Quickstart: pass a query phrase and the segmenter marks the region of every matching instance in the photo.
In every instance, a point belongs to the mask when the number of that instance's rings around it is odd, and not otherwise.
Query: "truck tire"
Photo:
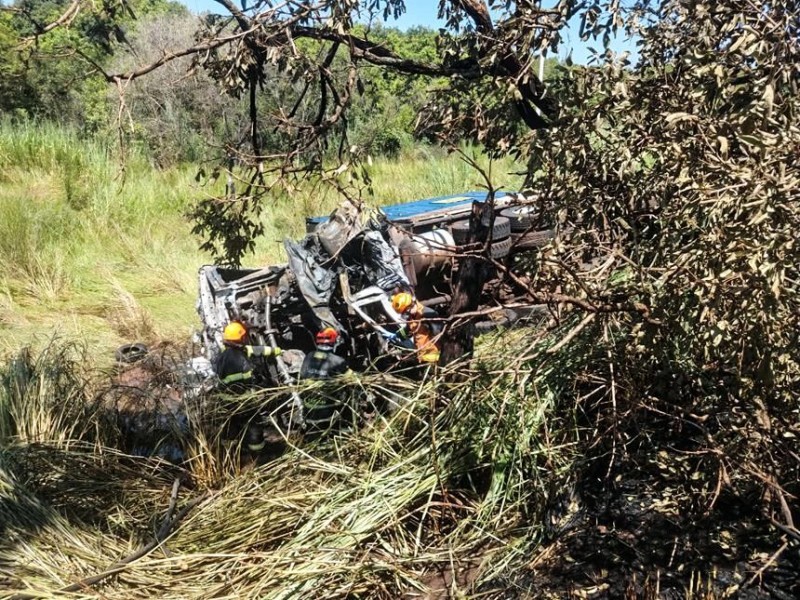
[[[511,230],[511,224],[508,218],[501,216],[497,216],[494,221],[491,238],[494,240],[502,240],[510,236]],[[466,243],[469,232],[470,220],[461,220],[451,224],[450,229],[455,243],[461,245]],[[483,241],[479,239],[474,241]]]
[[[115,357],[118,362],[129,364],[137,362],[145,357],[149,351],[146,345],[139,343],[121,345],[115,352]]]
[[[515,242],[520,249],[540,248],[546,245],[557,236],[555,229],[545,229],[547,230],[530,231],[523,233],[514,234]]]
[[[508,238],[492,243],[489,248],[489,254],[490,258],[495,259],[503,258],[509,254],[512,247],[513,241],[509,236]]]
[[[501,216],[509,219],[512,233],[523,232],[529,230],[533,227],[536,211],[533,206],[517,206],[504,209],[500,213]]]

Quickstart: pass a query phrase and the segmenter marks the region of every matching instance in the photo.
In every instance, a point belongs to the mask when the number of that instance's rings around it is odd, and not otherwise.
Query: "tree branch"
[[[110,82],[114,82],[124,80],[132,80],[147,74],[164,65],[174,60],[184,57],[215,49],[246,36],[246,35],[251,32],[247,31],[228,36],[212,39],[207,42],[190,47],[186,49],[174,52],[167,52],[158,60],[145,66],[133,71],[111,74],[105,74],[105,78]]]
[[[486,33],[491,32],[494,28],[488,8],[486,4],[483,0],[453,0],[453,3],[463,9],[475,23],[477,30],[482,33]]]
[[[22,42],[27,43],[34,41],[40,36],[45,34],[59,27],[69,25],[77,16],[80,12],[82,7],[82,0],[74,0],[59,17],[54,21],[46,25],[41,25],[28,15],[26,11],[22,11],[34,25],[37,31],[34,35],[23,39]]]
[[[332,31],[303,26],[292,27],[292,35],[297,38],[324,40],[346,44],[351,50],[351,55],[375,65],[391,68],[403,73],[441,77],[459,76],[468,79],[478,79],[487,73],[478,66],[471,63],[469,67],[457,66],[450,66],[424,62],[402,57],[394,53],[381,44],[377,43],[349,34],[342,34]]]

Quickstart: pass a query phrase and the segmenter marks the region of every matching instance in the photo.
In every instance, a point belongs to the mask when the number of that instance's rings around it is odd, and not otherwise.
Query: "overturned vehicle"
[[[236,269],[210,265],[200,268],[198,310],[203,325],[199,336],[206,356],[212,363],[222,347],[222,331],[229,322],[238,321],[246,325],[252,344],[283,348],[282,358],[264,365],[274,385],[291,383],[305,354],[314,349],[315,333],[328,326],[341,334],[336,350],[354,370],[385,369],[393,364],[414,362],[415,352],[390,342],[405,318],[392,307],[392,294],[409,290],[421,304],[434,310],[442,319],[447,313],[451,294],[450,285],[470,240],[470,215],[476,205],[486,201],[484,193],[475,192],[384,207],[364,221],[360,207],[346,201],[329,217],[307,219],[307,235],[299,241],[285,240],[288,264],[248,269]],[[539,247],[553,237],[553,231],[535,228],[536,203],[518,194],[508,193],[493,198],[491,223],[482,240],[490,258],[512,265],[515,255]],[[524,294],[497,277],[485,290],[484,306],[501,306]],[[505,310],[501,319],[478,323],[477,331],[484,331],[513,320],[519,315]]]
[[[359,206],[346,202],[329,216],[307,219],[307,235],[299,241],[285,240],[288,263],[260,268],[228,268],[209,264],[200,268],[197,308],[202,325],[197,337],[203,356],[163,356],[138,344],[127,344],[117,351],[118,364],[127,365],[106,398],[133,453],[180,454],[182,436],[190,428],[186,401],[198,401],[193,411],[217,413],[227,439],[246,438],[248,446],[261,447],[265,440],[280,439],[298,426],[304,431],[325,430],[352,417],[353,422],[385,410],[403,398],[374,398],[369,390],[343,382],[326,391],[323,386],[298,384],[305,356],[316,349],[316,334],[329,326],[339,334],[333,351],[354,371],[394,371],[413,377],[425,372],[418,349],[397,343],[395,334],[408,323],[392,304],[393,294],[410,294],[427,309],[425,317],[445,322],[450,317],[451,285],[466,257],[479,253],[504,269],[488,266],[489,276],[481,296],[481,307],[493,316],[472,324],[476,333],[490,331],[542,310],[526,304],[525,257],[553,238],[554,231],[540,227],[536,201],[515,193],[495,196],[480,236],[470,231],[470,215],[486,203],[485,193],[469,193],[384,207],[365,219]],[[257,394],[214,394],[215,401],[209,404],[207,392],[220,389],[220,379],[212,368],[223,349],[223,331],[234,321],[245,325],[251,345],[282,349],[280,356],[255,361]]]

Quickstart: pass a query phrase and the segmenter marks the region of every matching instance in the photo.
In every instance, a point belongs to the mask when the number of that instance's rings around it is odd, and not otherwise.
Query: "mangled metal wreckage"
[[[285,240],[288,264],[249,269],[236,269],[210,265],[200,268],[198,310],[203,326],[200,335],[207,359],[213,360],[222,347],[222,332],[226,324],[235,320],[246,324],[253,344],[280,346],[285,355],[268,369],[275,384],[288,383],[299,368],[304,353],[314,350],[314,334],[324,327],[333,327],[342,335],[338,353],[346,357],[353,369],[386,368],[387,364],[413,360],[413,352],[388,342],[405,320],[391,306],[392,293],[409,289],[426,306],[438,307],[443,316],[451,295],[449,286],[469,230],[469,215],[474,203],[486,200],[483,193],[469,193],[385,207],[364,221],[361,209],[351,202],[344,202],[330,217],[307,219],[308,234],[299,241]],[[535,203],[517,194],[500,194],[494,201],[495,214],[489,236],[489,255],[494,259],[512,261],[515,254],[541,245],[552,236],[552,231],[534,230]],[[497,306],[501,299],[489,296],[486,300]],[[502,285],[490,287],[497,295]]]
[[[294,390],[305,354],[315,349],[315,334],[325,326],[333,327],[340,333],[336,351],[356,371],[389,369],[416,364],[417,352],[388,341],[405,321],[392,307],[391,296],[397,290],[410,290],[423,305],[437,309],[442,318],[448,313],[452,281],[466,252],[482,247],[488,255],[514,272],[514,278],[503,277],[503,269],[496,270],[484,288],[481,304],[483,308],[493,307],[500,318],[474,324],[478,333],[509,324],[526,311],[502,307],[524,305],[525,297],[524,255],[551,240],[555,232],[538,226],[536,201],[513,193],[495,197],[493,219],[481,243],[466,245],[473,203],[486,201],[484,193],[469,193],[384,207],[367,220],[356,205],[345,203],[329,217],[307,219],[308,234],[299,241],[285,240],[288,263],[264,268],[236,269],[210,265],[200,268],[198,310],[203,328],[197,333],[204,353],[183,364],[179,356],[172,367],[140,344],[127,344],[116,352],[119,365],[134,363],[121,373],[107,401],[116,413],[134,451],[170,453],[180,445],[169,441],[174,433],[188,428],[184,403],[217,387],[219,381],[211,366],[222,347],[222,330],[234,320],[246,324],[253,344],[283,348],[282,356],[262,363],[258,385]],[[302,423],[306,400],[291,390],[279,408],[280,425],[288,430],[298,414]],[[147,398],[158,407],[144,408],[141,399]]]

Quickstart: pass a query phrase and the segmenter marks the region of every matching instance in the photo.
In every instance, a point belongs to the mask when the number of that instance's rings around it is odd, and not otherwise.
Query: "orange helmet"
[[[395,311],[402,314],[412,306],[414,302],[413,296],[407,292],[401,292],[396,294],[392,298],[392,306]]]
[[[247,331],[243,324],[237,321],[234,321],[227,324],[223,332],[223,340],[226,342],[240,344],[244,341]]]
[[[334,328],[330,327],[326,327],[320,331],[316,335],[316,341],[317,345],[334,345],[338,338],[338,332]]]

